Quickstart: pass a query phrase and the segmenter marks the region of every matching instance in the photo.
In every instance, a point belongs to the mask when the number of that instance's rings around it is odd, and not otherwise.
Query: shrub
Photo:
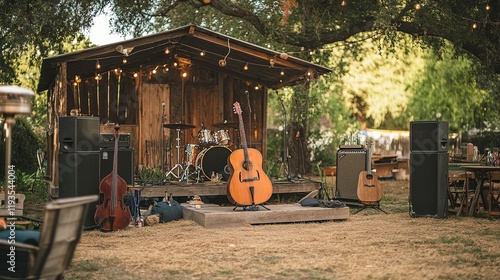
[[[15,169],[29,174],[34,173],[37,169],[37,155],[36,157],[37,150],[41,148],[41,142],[33,131],[30,123],[26,117],[16,117],[16,123],[12,130],[12,143],[11,164],[15,166]],[[0,141],[0,158],[2,159],[0,162],[0,175],[2,179],[4,177],[5,159],[5,129],[0,129],[0,136],[3,141]]]

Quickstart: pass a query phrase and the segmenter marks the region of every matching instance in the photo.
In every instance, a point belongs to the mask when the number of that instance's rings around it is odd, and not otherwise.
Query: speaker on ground
[[[368,150],[364,148],[347,148],[345,149],[339,149],[337,153],[337,164],[336,187],[336,192],[335,197],[340,200],[351,200],[356,202],[360,201],[357,195],[357,186],[359,173],[366,170]]]
[[[447,216],[448,206],[447,202],[448,188],[448,154],[435,152],[410,152],[410,194],[409,198],[410,208],[409,210],[412,217],[425,216],[443,218]]]
[[[85,152],[63,153],[59,153],[59,198],[71,197],[75,197],[88,195],[99,194],[99,151],[94,152]],[[87,206],[87,211],[84,222],[84,227],[95,227],[94,216],[97,204]]]

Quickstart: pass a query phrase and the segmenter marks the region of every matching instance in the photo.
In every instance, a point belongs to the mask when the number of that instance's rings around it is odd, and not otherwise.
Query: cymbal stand
[[[177,136],[176,140],[177,144],[176,146],[177,152],[177,161],[175,165],[166,175],[167,178],[171,175],[177,179],[181,176],[182,171],[185,171],[181,163],[180,165],[180,129],[176,129],[177,131]],[[181,170],[176,173],[173,171],[177,169],[179,169]]]

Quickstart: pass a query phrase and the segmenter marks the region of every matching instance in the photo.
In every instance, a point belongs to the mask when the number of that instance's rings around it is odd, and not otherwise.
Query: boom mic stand
[[[162,108],[163,108],[162,112],[161,131],[161,151],[160,155],[161,159],[161,175],[166,174],[165,171],[165,126],[164,128],[165,120],[165,102],[162,102]]]
[[[282,174],[282,169],[286,176],[286,181],[294,182],[290,175],[290,159],[288,143],[287,138],[287,125],[286,127],[287,119],[287,111],[283,101],[280,97],[276,91],[276,94],[281,105],[282,106],[284,118],[283,123],[283,154],[282,161],[278,177]]]

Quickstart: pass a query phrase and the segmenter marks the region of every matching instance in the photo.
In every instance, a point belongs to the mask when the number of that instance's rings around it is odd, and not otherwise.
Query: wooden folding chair
[[[472,174],[468,172],[450,172],[448,178],[449,186],[448,190],[449,206],[449,210],[456,211],[456,215],[458,216],[468,211],[469,199],[469,181],[472,177]]]
[[[28,255],[26,275],[13,277],[15,275],[8,270],[1,272],[0,279],[62,279],[64,271],[69,265],[73,257],[74,251],[81,236],[86,208],[89,203],[97,201],[99,197],[96,195],[69,198],[64,198],[51,201],[45,206],[43,222],[40,232],[39,246],[34,246],[15,242],[15,248],[16,256],[20,256],[24,253]],[[2,253],[10,251],[12,244],[5,240],[0,240],[0,246]]]

